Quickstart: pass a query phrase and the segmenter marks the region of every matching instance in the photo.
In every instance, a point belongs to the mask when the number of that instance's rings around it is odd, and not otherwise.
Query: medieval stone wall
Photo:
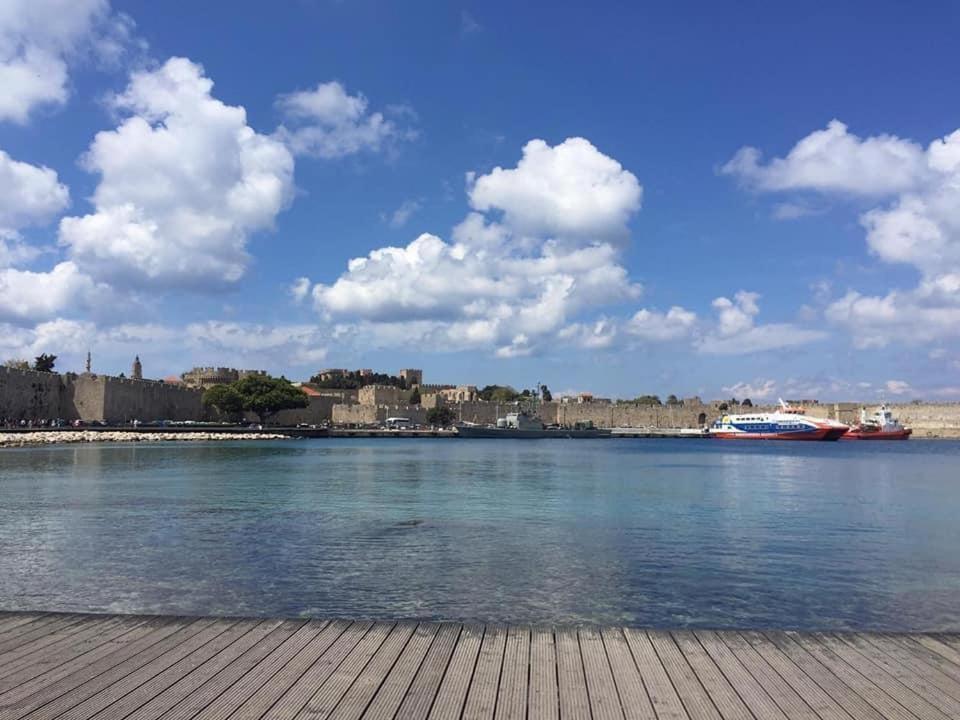
[[[22,420],[54,419],[60,417],[61,389],[60,376],[55,373],[49,373],[0,367],[0,421],[7,420],[17,422]]]
[[[427,424],[426,416],[427,410],[419,406],[358,405],[336,404],[332,410],[332,420],[334,425],[357,425],[382,424],[388,417],[402,417],[410,419],[412,423],[423,425]]]

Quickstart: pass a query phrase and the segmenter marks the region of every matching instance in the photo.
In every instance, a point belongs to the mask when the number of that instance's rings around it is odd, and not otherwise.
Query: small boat
[[[881,406],[868,416],[866,408],[861,408],[860,415],[860,422],[851,428],[841,439],[846,440],[906,440],[912,435],[912,429],[903,426],[898,420],[893,417],[892,413],[885,405]]]
[[[562,439],[576,439],[607,438],[611,437],[611,430],[595,428],[592,423],[578,423],[573,428],[561,427],[545,427],[539,418],[531,416],[523,411],[507,414],[504,418],[499,418],[495,426],[482,426],[463,423],[457,426],[457,433],[460,437],[469,438],[547,439],[553,438]]]
[[[710,426],[709,433],[710,437],[721,439],[787,440],[820,441],[830,441],[837,440],[850,430],[848,426],[830,419],[807,416],[804,408],[790,406],[781,399],[779,410],[772,413],[759,412],[746,414],[724,415]]]

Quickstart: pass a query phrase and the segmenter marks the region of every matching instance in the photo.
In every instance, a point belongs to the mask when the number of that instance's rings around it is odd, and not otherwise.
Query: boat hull
[[[508,428],[476,427],[463,426],[457,428],[457,433],[460,437],[469,438],[508,439],[580,439],[611,438],[611,430],[595,429],[572,430],[562,429],[525,430]]]
[[[837,441],[847,432],[847,427],[826,427],[813,430],[782,432],[761,433],[747,432],[710,432],[711,437],[723,440],[772,440],[795,441]]]
[[[888,431],[862,431],[854,428],[841,437],[842,440],[908,440],[912,433],[912,429],[906,428],[898,430]]]

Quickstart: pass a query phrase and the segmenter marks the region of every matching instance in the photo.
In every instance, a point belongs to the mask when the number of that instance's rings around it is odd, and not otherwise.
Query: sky
[[[955,91],[960,7],[954,2],[805,3],[477,3],[352,0],[230,1],[0,0],[0,360],[57,354],[57,369],[80,371],[89,349],[96,372],[125,373],[139,354],[147,377],[175,376],[197,364],[261,369],[301,380],[326,367],[423,368],[426,382],[483,385],[495,383],[626,398],[646,394],[775,400],[778,396],[827,400],[960,400],[960,95]]]

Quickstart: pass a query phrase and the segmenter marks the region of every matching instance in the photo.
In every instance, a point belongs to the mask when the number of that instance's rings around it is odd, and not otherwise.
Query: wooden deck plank
[[[583,661],[576,629],[562,628],[555,632],[555,642],[557,658],[560,717],[564,720],[590,720],[590,706],[583,665]]]
[[[224,720],[229,717],[278,672],[281,668],[301,651],[328,623],[324,621],[298,621],[300,626],[269,653],[255,664],[236,682],[225,692],[218,697],[192,717],[205,720]]]
[[[600,632],[592,628],[581,628],[578,633],[592,720],[624,720],[624,714]]]
[[[656,715],[651,704],[641,676],[637,668],[622,630],[618,628],[602,628],[600,632],[609,661],[613,678],[626,720],[656,720]]]
[[[776,647],[769,639],[757,632],[740,632],[740,636],[764,659],[817,714],[823,720],[852,720],[852,716],[792,660]],[[859,712],[856,717],[863,717],[867,720],[879,720],[879,716],[873,708],[867,705],[862,716]]]
[[[768,631],[762,635],[786,657],[787,657],[831,697],[839,705],[854,718],[862,718],[866,720],[883,720],[887,716],[861,696],[855,688],[847,684],[824,664],[798,644],[785,633]]]
[[[782,634],[813,657],[850,689],[877,709],[883,718],[894,720],[912,720],[916,718],[924,719],[923,715],[915,715],[889,695],[879,686],[863,675],[824,645],[800,633],[789,632]],[[938,710],[935,715],[940,715]]]
[[[64,636],[38,649],[25,653],[13,659],[8,656],[0,666],[0,682],[13,675],[19,675],[28,669],[37,666],[48,669],[86,652],[102,643],[104,637],[112,637],[117,631],[122,632],[143,621],[117,616],[91,623],[79,628],[75,634]]]
[[[18,673],[0,680],[0,709],[37,692],[43,688],[72,677],[76,680],[84,675],[88,679],[99,672],[104,672],[114,664],[118,664],[126,657],[128,652],[136,652],[158,641],[176,630],[177,626],[168,619],[155,618],[147,619],[141,624],[124,633],[111,638],[103,644],[62,664],[43,671],[39,674],[30,674],[29,678]]]
[[[235,621],[222,632],[201,645],[124,696],[90,717],[99,720],[122,720],[152,700],[162,696],[178,683],[247,633],[256,625],[256,621]]]
[[[559,720],[559,692],[557,682],[557,666],[555,642],[553,631],[545,628],[533,628],[531,632],[530,666],[528,700],[528,720]]]
[[[735,632],[717,632],[716,636],[722,641],[751,676],[777,704],[783,713],[792,720],[821,720],[819,715],[780,675],[754,648]]]
[[[506,644],[507,629],[504,625],[493,624],[486,627],[478,658],[463,710],[462,720],[492,720],[496,706],[501,672]]]
[[[164,720],[186,720],[196,715],[235,686],[244,676],[275,651],[305,624],[305,620],[287,620],[272,628],[263,628],[269,630],[253,645],[235,657],[226,661],[225,665],[208,680],[160,716]],[[258,628],[252,632],[259,635]]]
[[[512,626],[508,629],[495,715],[496,720],[525,720],[527,715],[531,633],[528,627]]]
[[[756,717],[772,720],[785,720],[786,716],[776,702],[752,676],[729,649],[714,632],[696,631],[694,634],[734,688],[744,703]]]
[[[941,690],[927,677],[918,675],[905,666],[862,638],[852,638],[846,635],[818,634],[816,636],[863,674],[868,674],[876,679],[883,678],[883,688],[903,705],[916,714],[920,712],[927,712],[927,704],[939,709],[948,717],[956,718],[960,717],[960,702]]]
[[[335,642],[349,626],[349,622],[337,621],[324,627],[291,659],[275,674],[252,695],[230,716],[232,720],[258,720],[271,709],[274,705]]]
[[[6,652],[0,659],[0,720],[580,720],[943,720],[960,716],[960,637],[954,634],[822,633],[723,631],[650,631],[616,628],[532,628],[523,626],[353,622],[349,621],[134,617],[0,612],[0,628],[7,627]]]
[[[97,658],[115,651],[121,646],[136,628],[141,627],[141,634],[148,632],[148,628],[143,627],[148,620],[138,616],[137,618],[124,618],[115,626],[66,649],[43,654],[32,663],[22,665],[14,671],[0,679],[0,705],[3,705],[3,693],[41,677],[48,682],[53,682],[56,678],[69,674],[78,668],[92,664]]]
[[[673,660],[670,645],[666,642],[657,644],[658,651],[677,688],[680,695],[692,717],[721,717],[725,720],[752,720],[752,714],[727,678],[691,631],[668,633],[679,649],[685,664],[680,660]],[[687,671],[678,672],[686,663],[693,671],[692,678]],[[651,632],[650,637],[658,635]]]
[[[0,636],[0,641],[5,642],[27,632],[30,632],[49,623],[62,619],[64,615],[61,613],[38,613],[25,620],[22,618],[10,618],[10,626],[5,628],[2,636]]]
[[[639,630],[625,629],[624,634],[648,694],[652,706],[659,720],[691,720],[671,680],[659,658],[649,637],[645,632]]]
[[[8,633],[6,638],[0,639],[0,664],[5,663],[7,656],[25,647],[35,647],[38,643],[43,644],[50,635],[58,633],[89,620],[86,616],[75,614],[52,616],[27,625],[23,625]]]
[[[923,646],[906,644],[895,638],[884,637],[874,634],[867,634],[854,637],[844,637],[853,647],[863,647],[867,644],[899,663],[921,681],[930,683],[956,701],[960,701],[960,679],[953,677],[949,672],[943,672],[936,664],[936,659],[928,659],[928,651]],[[911,688],[919,681],[915,680],[910,683]],[[947,661],[943,661],[945,665],[951,665]]]
[[[374,624],[370,621],[350,623],[328,649],[286,692],[263,717],[263,720],[286,720],[297,716],[311,698],[330,676],[349,655]]]
[[[429,714],[460,638],[461,625],[452,623],[444,623],[440,628],[397,712],[394,720],[426,720]]]
[[[960,681],[960,653],[955,652],[950,647],[931,637],[916,635],[896,635],[889,638],[909,649],[926,662],[957,681]]]
[[[311,720],[321,720],[330,716],[357,678],[397,626],[392,623],[376,623],[364,636],[331,674],[296,717]]]
[[[406,622],[397,624],[371,659],[356,678],[338,705],[330,716],[333,720],[359,720],[381,687],[416,630],[416,623]]]
[[[235,621],[221,621],[215,620],[181,641],[120,677],[115,677],[108,685],[99,687],[99,689],[81,702],[70,704],[79,697],[79,693],[72,693],[28,715],[29,720],[87,720],[102,710],[165,671],[207,644],[235,624]]]
[[[440,626],[434,623],[423,623],[418,625],[389,674],[385,679],[363,715],[368,720],[391,720],[395,717],[437,636]]]
[[[171,686],[142,705],[127,716],[126,720],[155,720],[210,681],[228,665],[266,637],[280,625],[280,621],[264,621],[250,620],[250,629],[207,661]]]
[[[484,627],[470,625],[463,628],[457,644],[429,715],[429,720],[459,720],[473,676],[484,633]]]
[[[24,625],[34,622],[46,616],[46,613],[5,613],[0,620],[0,640],[4,640],[4,635],[18,627]]]
[[[175,618],[164,623],[138,640],[107,655],[97,662],[83,666],[76,671],[51,683],[45,683],[39,689],[23,698],[22,693],[44,680],[45,676],[29,682],[0,697],[0,720],[14,720],[55,702],[60,698],[78,703],[175,646],[213,622],[211,619],[201,619],[185,624],[181,618]]]

